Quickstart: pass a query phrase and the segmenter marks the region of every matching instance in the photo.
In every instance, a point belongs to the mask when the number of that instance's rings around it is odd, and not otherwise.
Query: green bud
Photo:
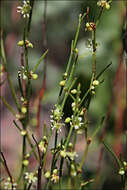
[[[64,151],[60,151],[60,153],[61,157],[65,158],[66,156],[66,152]]]
[[[27,111],[27,108],[23,106],[21,109],[21,111],[24,115]]]
[[[22,130],[21,133],[22,136],[25,136],[27,134],[26,130]]]
[[[53,171],[53,174],[57,174],[58,172],[57,168],[56,170],[55,168]]]
[[[99,81],[98,80],[94,80],[93,82],[93,86],[98,86],[99,85]]]
[[[33,48],[33,44],[29,42],[27,46],[27,47],[32,48]]]
[[[70,119],[72,118],[68,117],[65,119],[65,123],[68,123],[72,120]]]
[[[32,74],[32,77],[35,81],[38,77],[38,75],[36,74]]]
[[[47,178],[50,178],[50,171],[48,171],[43,175]]]
[[[24,166],[28,166],[29,165],[29,161],[27,160],[23,160],[23,162],[22,162]]]
[[[59,84],[61,87],[65,86],[65,82],[67,81],[64,80],[62,82],[61,80]]]
[[[23,45],[24,47],[24,41],[22,40],[23,41],[19,41],[17,44],[17,45],[22,47]]]
[[[73,94],[76,94],[78,92],[76,91],[78,90],[75,89],[71,90],[72,95]]]
[[[124,168],[120,168],[119,173],[120,175],[124,175],[125,173]]]

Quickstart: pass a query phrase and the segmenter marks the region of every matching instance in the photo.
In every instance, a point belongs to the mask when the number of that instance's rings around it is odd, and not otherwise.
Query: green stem
[[[66,149],[70,140],[73,129],[73,125],[71,125],[68,136],[67,135],[67,139],[65,145],[65,149]]]
[[[91,144],[88,143],[87,142],[86,147],[83,154],[79,167],[81,170],[82,168],[84,163],[87,155],[89,146]]]
[[[102,142],[106,148],[112,155],[116,161],[120,169],[122,166],[122,165],[120,161],[117,156],[112,150],[104,141],[104,139]]]
[[[64,108],[64,106],[69,95],[68,91],[72,90],[71,89],[74,85],[77,79],[78,78],[75,78],[72,83],[70,87],[67,92],[65,94],[61,107],[62,111]]]
[[[55,164],[56,152],[53,154],[53,155],[51,167],[51,175],[53,171],[53,170],[55,167],[54,162]],[[54,151],[55,151],[57,150],[55,150],[57,146],[57,142],[58,134],[56,129],[55,138],[54,147]]]
[[[4,104],[13,115],[15,116],[16,114],[15,110],[9,105],[3,96],[0,96],[1,99]]]
[[[93,81],[95,79],[96,71],[96,31],[95,29],[92,33],[92,39],[93,49],[93,53],[92,57],[93,61],[92,66],[92,75]]]
[[[72,62],[73,57],[75,48],[76,48],[79,35],[81,24],[82,20],[80,16],[79,17],[79,21],[76,33],[74,41],[72,41],[71,48],[71,52],[67,66],[66,71],[66,73],[68,73],[70,68],[70,66]]]
[[[5,53],[3,39],[2,34],[2,30],[1,33],[1,54],[3,65],[4,63],[5,70],[7,73],[7,78],[8,82],[11,92],[12,95],[16,105],[17,109],[20,110],[20,107],[17,96],[16,97],[16,93],[11,80],[10,75],[8,71],[7,63]]]

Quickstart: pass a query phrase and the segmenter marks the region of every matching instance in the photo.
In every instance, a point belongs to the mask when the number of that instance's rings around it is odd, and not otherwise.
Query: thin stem
[[[5,53],[3,39],[3,32],[1,29],[1,54],[3,65],[4,63],[5,70],[7,73],[7,78],[8,82],[11,92],[12,95],[16,105],[17,109],[20,110],[20,107],[17,96],[16,97],[16,93],[11,80],[10,75],[8,71],[7,63]]]
[[[88,150],[90,143],[87,142],[83,155],[80,163],[79,168],[82,169],[84,163],[88,152]]]
[[[32,16],[33,12],[34,0],[30,0],[31,11],[30,12],[28,23],[27,31],[27,35],[29,35],[30,31],[31,25]]]
[[[36,159],[38,160],[38,157],[35,150],[34,149],[34,145],[33,145],[29,136],[28,131],[26,131],[26,137],[29,144],[31,148],[32,150],[33,148],[33,152]],[[21,132],[22,130],[17,124],[15,120],[13,120],[13,122],[19,131]]]
[[[3,152],[0,152],[1,156],[2,156],[5,168],[10,179],[12,186],[12,190],[13,188],[13,179],[8,167],[7,164],[6,160],[4,156]]]
[[[42,85],[39,95],[38,99],[37,114],[37,130],[39,136],[40,134],[40,113],[41,101],[44,95],[45,90],[46,86],[46,80],[47,64],[47,58],[45,55],[44,59],[43,74],[44,72],[43,78]],[[45,51],[46,51],[47,47],[47,42],[46,31],[47,33],[46,29],[46,25],[47,21],[46,22],[47,18],[47,0],[44,0],[44,8],[43,21],[43,25],[42,29],[43,31],[43,35],[42,44]]]
[[[59,176],[60,177],[59,182],[59,190],[61,190],[62,186],[62,174],[64,161],[64,158],[62,156],[60,163]]]
[[[55,163],[56,151],[53,155],[51,167],[51,175],[55,166],[54,163]],[[55,136],[54,149],[55,150],[57,146],[57,142],[58,134],[56,129]]]
[[[120,169],[122,166],[122,165],[120,161],[117,156],[112,150],[104,141],[103,139],[102,142],[106,148],[112,155],[116,161]]]
[[[79,35],[81,24],[83,20],[86,15],[86,13],[83,14],[85,15],[79,15],[79,20],[77,30],[75,35],[75,39],[73,40],[72,41],[71,46],[71,50],[69,59],[67,65],[66,71],[65,71],[68,75],[69,73],[70,67],[72,63],[74,55],[75,55],[75,52],[74,52],[77,45],[77,43]],[[61,88],[59,94],[57,102],[59,103],[60,99],[60,97],[62,94],[63,88]]]
[[[65,149],[66,149],[70,140],[73,129],[73,125],[71,125],[68,136],[67,135],[67,139],[65,145]]]
[[[32,137],[35,143],[37,148],[40,161],[41,161],[41,156],[39,148],[38,143],[33,134],[32,133]]]
[[[93,58],[92,69],[92,75],[93,81],[95,79],[96,71],[96,29],[92,32],[92,36],[94,37],[92,37],[93,51],[92,60]]]
[[[16,114],[15,110],[10,106],[11,105],[7,103],[6,99],[2,96],[0,96],[1,99],[4,104],[13,115],[15,116]]]

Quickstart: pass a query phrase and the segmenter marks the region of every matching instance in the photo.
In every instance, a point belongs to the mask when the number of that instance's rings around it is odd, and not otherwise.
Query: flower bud
[[[124,175],[125,173],[124,168],[120,168],[119,173],[120,175]]]
[[[105,7],[108,11],[110,8],[110,7],[109,3],[107,3],[106,2]]]
[[[68,117],[65,119],[65,123],[68,123],[72,120],[70,119],[72,118]]]
[[[99,85],[99,81],[98,80],[94,80],[93,83],[94,86],[98,86]]]
[[[58,172],[57,168],[56,170],[55,168],[53,171],[53,174],[57,174]]]
[[[59,84],[61,87],[65,86],[65,82],[67,81],[64,80],[62,82],[61,80]]]
[[[50,171],[48,171],[43,175],[47,178],[50,178]]]
[[[76,94],[78,92],[76,91],[78,90],[75,89],[71,90],[72,95],[73,94]]]
[[[21,111],[24,115],[27,111],[27,108],[23,106],[21,109]]]
[[[23,160],[23,162],[22,162],[24,166],[28,166],[29,165],[29,161],[27,160]]]
[[[22,47],[23,45],[24,47],[24,41],[22,40],[18,42],[17,45]]]
[[[25,136],[27,134],[26,130],[22,130],[21,133],[22,136]]]
[[[33,48],[33,45],[30,41],[27,46],[27,47],[32,48]]]
[[[63,149],[63,151],[60,151],[60,153],[61,157],[65,158],[66,157],[66,153]]]
[[[32,74],[32,77],[35,81],[38,77],[38,75],[36,74]]]

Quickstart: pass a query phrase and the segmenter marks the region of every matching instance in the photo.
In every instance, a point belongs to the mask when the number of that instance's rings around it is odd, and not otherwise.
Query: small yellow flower
[[[44,141],[42,141],[39,143],[39,147],[40,151],[44,152],[45,154],[46,150]]]
[[[37,74],[32,74],[32,78],[35,80],[37,80],[38,76]]]
[[[23,162],[22,162],[24,166],[28,166],[29,165],[29,161],[27,160],[23,160]]]
[[[59,180],[58,171],[59,170],[55,169],[54,168],[53,173],[51,177],[51,181],[54,181],[52,182],[57,183]]]
[[[66,78],[67,77],[67,73],[66,72],[62,75]]]
[[[71,90],[72,95],[73,94],[76,94],[78,92],[76,91],[78,90],[75,89]]]
[[[30,10],[31,10],[30,1],[26,1],[24,0],[23,3],[23,5],[22,6],[18,6],[17,8],[17,12],[18,12],[24,17],[22,18],[27,18],[25,17],[29,18]]]
[[[65,84],[66,80],[61,80],[63,81],[60,81],[59,85],[62,87],[66,85]]]
[[[24,47],[24,41],[22,40],[18,42],[17,45],[22,47],[23,45]]]
[[[94,80],[93,82],[93,86],[98,86],[99,85],[99,81],[98,80]]]
[[[66,156],[66,152],[67,151],[64,150],[60,151],[60,153],[61,157],[65,158]]]
[[[43,175],[47,178],[50,178],[51,174],[50,175],[50,171],[48,171]]]
[[[23,106],[21,109],[21,111],[24,115],[27,111],[27,108]]]
[[[65,123],[68,123],[72,120],[70,119],[72,118],[68,117],[65,119]]]
[[[27,134],[26,130],[22,130],[21,133],[22,136],[25,136]]]
[[[99,7],[106,8],[108,11],[110,8],[110,4],[108,4],[112,1],[107,2],[106,0],[101,0],[97,2],[97,4]]]
[[[96,28],[96,24],[93,22],[87,22],[86,25],[86,30],[91,31],[95,30]]]
[[[92,90],[91,92],[94,96],[95,95],[95,91]]]
[[[27,47],[32,48],[33,48],[33,44],[29,42],[27,46]]]
[[[120,168],[119,173],[120,175],[124,175],[125,173],[125,172],[124,168]]]
[[[106,3],[105,7],[108,11],[110,8],[110,7],[109,3]]]

